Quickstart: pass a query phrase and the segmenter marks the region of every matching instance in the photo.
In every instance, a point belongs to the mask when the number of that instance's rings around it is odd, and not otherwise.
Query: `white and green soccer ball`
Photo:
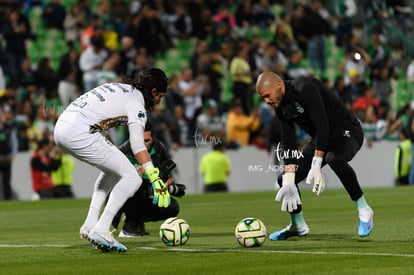
[[[187,243],[189,239],[190,235],[190,227],[188,223],[183,219],[175,217],[173,217],[166,220],[161,224],[159,233],[161,239],[163,243],[170,246],[174,246],[183,245]]]
[[[267,233],[266,228],[262,221],[256,218],[252,217],[248,217],[241,220],[237,225],[235,229],[235,236],[239,244],[243,247],[257,247],[261,246],[265,242]]]

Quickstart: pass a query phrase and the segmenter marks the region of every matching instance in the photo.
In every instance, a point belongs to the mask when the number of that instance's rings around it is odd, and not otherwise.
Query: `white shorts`
[[[76,119],[76,116],[82,116],[81,114],[71,113],[70,119],[66,119],[70,116],[63,116],[59,118],[55,126],[54,133],[55,142],[60,149],[80,160],[88,163],[98,168],[106,174],[117,175],[120,177],[126,177],[136,179],[138,186],[141,182],[141,178],[134,167],[123,153],[115,146],[99,133],[89,133],[89,126],[80,119]]]

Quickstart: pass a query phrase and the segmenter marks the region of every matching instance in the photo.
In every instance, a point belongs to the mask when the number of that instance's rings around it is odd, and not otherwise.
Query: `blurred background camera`
[[[356,51],[355,51],[353,55],[354,60],[356,61],[360,61],[362,58],[362,56],[360,52]]]

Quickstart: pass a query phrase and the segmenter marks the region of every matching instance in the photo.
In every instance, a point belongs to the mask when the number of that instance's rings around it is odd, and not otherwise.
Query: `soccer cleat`
[[[147,235],[149,235],[149,233],[145,231],[145,226],[143,222],[127,222],[129,223],[125,223],[123,227],[118,236],[121,237],[127,238],[136,237],[141,237]]]
[[[310,230],[306,223],[303,224],[297,227],[291,224],[290,224],[285,228],[279,231],[273,232],[273,233],[269,235],[269,239],[273,241],[281,240],[285,240],[291,237],[298,236],[304,236],[308,234]]]
[[[115,240],[111,232],[100,232],[94,231],[92,230],[89,234],[88,236],[90,241],[92,245],[95,249],[99,249],[105,252],[115,250],[119,252],[126,252],[127,248],[122,244]]]
[[[373,211],[370,207],[367,207],[363,208],[358,211],[359,217],[358,231],[358,235],[361,237],[367,237],[372,232],[373,228],[373,217],[374,213]]]
[[[80,238],[85,240],[89,240],[88,236],[90,231],[91,231],[91,228],[89,226],[85,225],[83,225],[80,229]]]
[[[127,231],[123,229],[124,230],[121,230],[118,236],[118,237],[122,238],[126,238],[143,237],[144,235],[145,234],[137,233],[132,233]]]

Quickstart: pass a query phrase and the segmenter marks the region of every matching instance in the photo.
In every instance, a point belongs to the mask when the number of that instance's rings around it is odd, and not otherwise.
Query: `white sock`
[[[110,227],[114,217],[124,204],[127,200],[130,197],[134,194],[140,185],[140,182],[138,182],[134,179],[132,180],[127,178],[123,178],[117,183],[110,194],[108,201],[102,214],[95,226],[94,230],[101,232],[110,232]]]
[[[93,193],[87,216],[85,221],[84,224],[92,229],[96,224],[98,220],[101,210],[106,198],[106,192],[105,192],[101,190],[95,190]]]

